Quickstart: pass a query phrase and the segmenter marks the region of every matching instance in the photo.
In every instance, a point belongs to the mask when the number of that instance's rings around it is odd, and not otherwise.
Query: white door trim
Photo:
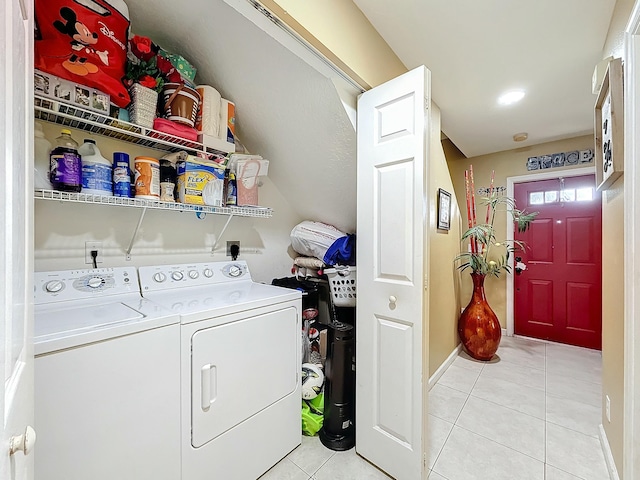
[[[634,447],[635,442],[640,441],[640,370],[637,357],[640,353],[640,339],[638,335],[640,328],[640,277],[640,254],[635,250],[640,243],[640,227],[638,201],[640,201],[640,173],[636,163],[640,150],[640,134],[637,130],[640,126],[640,71],[636,65],[640,65],[640,3],[636,2],[625,31],[624,74],[624,117],[625,127],[624,190],[624,341],[624,413],[623,456],[622,474],[625,479],[640,478],[640,451]]]
[[[531,174],[509,177],[507,177],[507,196],[513,199],[514,193],[514,185],[517,183],[524,183],[534,181],[552,179],[562,177],[571,177],[585,175],[595,174],[595,166],[558,170],[554,169],[550,169]],[[507,336],[514,336],[514,279],[513,275],[507,275],[506,310]],[[508,242],[514,240],[514,229],[508,227],[513,223],[510,215],[507,211],[505,214],[507,227],[506,238]],[[509,263],[513,272],[514,264],[514,256],[510,256]]]

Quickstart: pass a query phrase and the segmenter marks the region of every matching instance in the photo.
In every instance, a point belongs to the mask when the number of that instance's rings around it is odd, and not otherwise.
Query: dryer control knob
[[[103,283],[103,279],[100,277],[93,277],[88,280],[88,286],[91,288],[96,288],[100,287]]]
[[[166,276],[162,273],[157,273],[153,275],[153,280],[156,282],[161,283],[165,281],[166,280]]]
[[[191,279],[196,279],[200,276],[199,275],[198,271],[194,270],[190,270],[188,274]]]
[[[211,278],[213,276],[213,272],[210,268],[206,268],[203,272],[204,276],[208,278]]]
[[[178,281],[182,280],[184,277],[183,273],[179,271],[176,271],[172,273],[171,276],[173,280]]]
[[[45,290],[50,293],[56,293],[62,290],[64,286],[64,282],[57,280],[51,280],[45,284]]]

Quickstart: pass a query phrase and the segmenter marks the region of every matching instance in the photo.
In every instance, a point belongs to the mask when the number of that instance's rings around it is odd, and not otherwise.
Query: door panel
[[[33,291],[32,279],[33,263],[33,71],[33,2],[26,0],[6,0],[2,5],[0,36],[0,149],[2,153],[2,171],[0,183],[0,222],[2,229],[0,236],[0,299],[0,341],[2,345],[0,365],[3,375],[4,394],[0,396],[0,406],[3,416],[2,436],[0,443],[3,449],[0,462],[0,478],[21,480],[33,478],[33,452],[28,457],[19,451],[9,456],[9,438],[23,434],[27,425],[33,425]]]
[[[357,265],[358,294],[356,329],[357,342],[356,419],[357,452],[397,479],[417,480],[426,478],[428,471],[424,462],[426,445],[425,437],[428,342],[423,280],[428,246],[425,233],[426,214],[429,210],[426,173],[429,128],[425,100],[429,95],[429,72],[423,66],[363,94],[358,102],[358,234]]]
[[[413,212],[413,191],[412,184],[414,175],[413,168],[413,158],[387,164],[375,166],[376,186],[374,193],[374,217],[377,221],[374,227],[377,238],[374,250],[377,254],[377,265],[376,277],[379,279],[411,282],[413,277],[413,258],[414,248],[412,235],[397,236],[397,232],[403,230],[406,225],[411,223]]]
[[[413,437],[412,432],[411,404],[413,396],[411,391],[413,369],[407,369],[406,365],[411,365],[413,338],[412,326],[396,319],[378,317],[376,321],[377,325],[376,337],[374,343],[374,354],[376,361],[377,398],[375,407],[376,428],[393,438],[408,445]],[[399,357],[398,352],[404,352]]]
[[[526,270],[515,275],[515,333],[590,348],[601,349],[601,197],[594,189],[594,176],[583,176],[524,183],[514,185],[514,193],[517,205],[530,211],[538,211],[539,215],[524,234],[516,232],[515,239],[523,241],[527,244],[525,251],[516,253],[527,266]]]

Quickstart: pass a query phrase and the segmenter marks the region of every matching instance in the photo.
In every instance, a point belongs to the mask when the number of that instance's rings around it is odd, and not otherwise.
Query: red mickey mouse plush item
[[[35,46],[35,68],[80,84],[96,88],[109,94],[112,102],[120,107],[126,107],[130,102],[130,97],[123,83],[127,58],[127,44],[130,22],[122,13],[104,0],[35,0],[36,35]]]

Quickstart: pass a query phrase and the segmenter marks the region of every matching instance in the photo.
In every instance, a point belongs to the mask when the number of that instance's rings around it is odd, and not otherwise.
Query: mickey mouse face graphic
[[[65,21],[56,20],[53,24],[56,29],[63,34],[67,35],[72,39],[71,44],[72,51],[69,59],[63,62],[63,67],[75,74],[83,76],[100,71],[99,67],[90,61],[89,58],[97,56],[105,65],[108,65],[108,52],[99,52],[90,47],[98,42],[98,34],[90,30],[85,24],[78,20],[75,12],[71,9],[67,7],[63,7],[60,11],[60,15]]]

